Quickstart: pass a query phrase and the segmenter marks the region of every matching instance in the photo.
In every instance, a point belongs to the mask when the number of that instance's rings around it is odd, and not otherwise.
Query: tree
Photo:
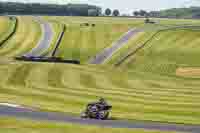
[[[105,11],[105,15],[110,16],[112,12],[111,9],[107,8]]]
[[[160,12],[158,11],[150,11],[149,14],[150,17],[159,17],[160,16]]]
[[[131,15],[129,14],[124,14],[126,13],[122,14],[121,16],[128,17]]]
[[[147,18],[150,17],[151,14],[148,12],[145,14],[145,18],[146,16]]]
[[[138,16],[140,13],[138,11],[134,11],[133,14],[134,16]]]
[[[120,14],[119,10],[115,9],[113,12],[113,16],[119,16]]]
[[[89,9],[88,12],[88,16],[98,16],[99,14],[97,9]]]
[[[144,10],[140,10],[139,14],[142,16],[146,16],[147,12]]]
[[[30,15],[31,14],[50,15],[64,15],[83,16],[88,16],[88,14],[91,15],[96,16],[101,14],[101,7],[95,6],[96,5],[80,4],[69,4],[65,5],[49,4],[33,3],[29,3],[11,2],[0,2],[0,13],[3,14],[23,14],[27,15],[26,14]]]

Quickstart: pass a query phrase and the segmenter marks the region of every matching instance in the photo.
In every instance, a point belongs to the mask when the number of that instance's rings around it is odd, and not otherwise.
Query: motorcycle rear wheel
[[[108,119],[109,115],[109,112],[107,111],[100,111],[98,115],[98,119],[104,120]]]

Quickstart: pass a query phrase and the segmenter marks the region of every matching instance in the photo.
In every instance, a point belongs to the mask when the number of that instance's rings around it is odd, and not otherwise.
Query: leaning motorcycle
[[[105,120],[109,118],[110,111],[112,108],[112,106],[108,105],[104,105],[97,104],[93,105],[88,105],[85,111],[81,114],[81,118],[87,118],[92,119]]]

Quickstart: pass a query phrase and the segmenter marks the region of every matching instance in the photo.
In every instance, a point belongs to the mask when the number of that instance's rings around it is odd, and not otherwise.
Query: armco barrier
[[[61,58],[55,57],[27,57],[23,56],[21,57],[16,57],[15,59],[19,61],[23,61],[34,62],[40,62],[55,63],[60,63],[75,64],[80,64],[80,61],[76,60],[66,60]]]
[[[62,32],[60,34],[56,43],[55,49],[53,51],[51,56],[54,57],[55,57],[57,51],[60,45],[62,39],[64,35],[66,28],[67,27],[63,24],[62,23],[63,29],[62,27]]]

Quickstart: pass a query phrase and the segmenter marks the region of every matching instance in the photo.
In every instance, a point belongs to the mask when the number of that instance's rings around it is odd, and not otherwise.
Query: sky
[[[175,8],[191,6],[200,6],[200,0],[0,0],[1,1],[27,2],[31,2],[50,3],[57,3],[61,4],[72,3],[85,3],[97,5],[102,7],[103,9],[108,8],[114,9],[118,9],[123,13],[131,13],[135,10],[143,9],[146,10],[150,11],[155,10],[159,10],[171,8]]]

